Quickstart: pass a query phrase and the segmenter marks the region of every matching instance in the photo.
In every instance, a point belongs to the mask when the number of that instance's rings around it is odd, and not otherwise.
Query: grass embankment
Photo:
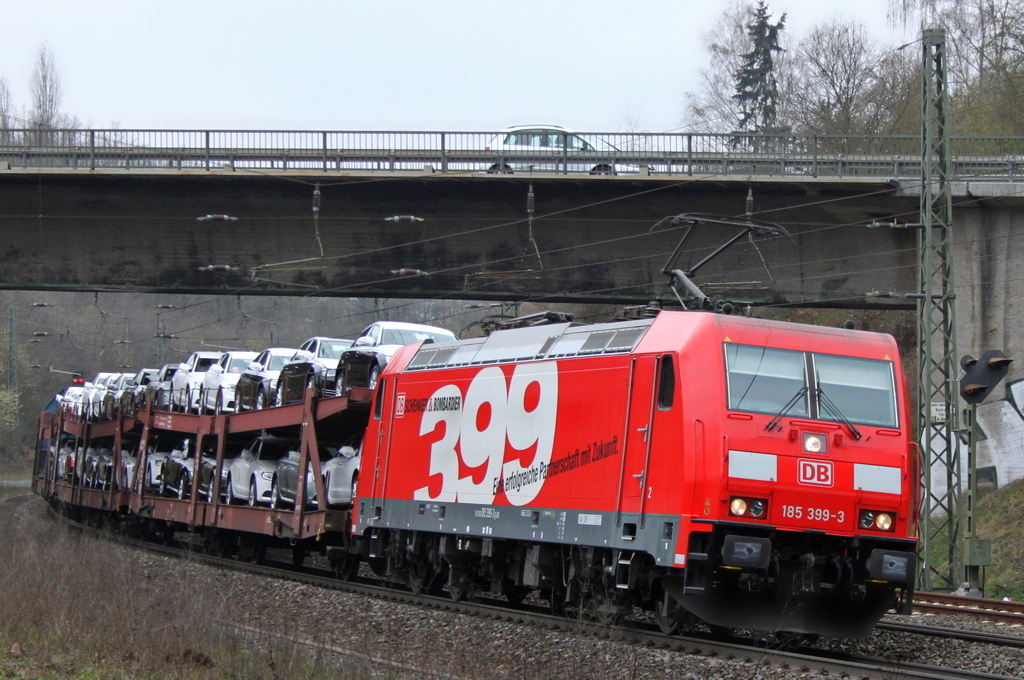
[[[992,564],[984,569],[984,594],[986,598],[1000,599],[1007,597],[1019,602],[1024,601],[1024,504],[1024,480],[1020,480],[998,490],[984,494],[978,501],[975,519],[977,537],[991,540]],[[933,565],[942,565],[938,571],[945,573],[948,542],[941,536],[934,541],[930,552]]]
[[[992,493],[987,494],[980,499],[977,508],[978,536],[991,540],[992,556],[992,565],[985,568],[985,596],[991,598],[1009,597],[1015,601],[1024,601],[1024,480],[1020,480]]]
[[[0,499],[15,495],[26,493],[31,490],[31,474],[30,467],[27,463],[23,465],[7,463],[5,464],[0,464]]]
[[[239,606],[232,598],[254,597],[253,592],[233,593],[228,585],[210,582],[210,573],[186,562],[136,554],[109,543],[77,536],[36,512],[31,519],[20,517],[26,512],[4,514],[4,537],[0,544],[0,680],[8,678],[202,680],[279,680],[287,678],[366,678],[366,671],[344,667],[336,658],[317,655],[307,648],[259,635],[241,640],[223,618]]]

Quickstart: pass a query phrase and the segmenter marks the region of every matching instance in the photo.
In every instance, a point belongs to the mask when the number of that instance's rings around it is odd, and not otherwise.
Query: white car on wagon
[[[202,383],[202,399],[204,409],[208,412],[235,412],[239,410],[236,400],[236,386],[243,372],[257,356],[257,352],[232,350],[224,352],[215,364],[209,367],[203,376]]]
[[[171,396],[170,403],[172,407],[184,411],[198,411],[200,404],[200,394],[205,372],[218,361],[222,354],[221,352],[199,351],[192,353],[186,361],[180,364],[171,379]]]

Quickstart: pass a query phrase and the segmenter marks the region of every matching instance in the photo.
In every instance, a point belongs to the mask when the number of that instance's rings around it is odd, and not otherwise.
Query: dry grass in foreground
[[[218,617],[233,595],[211,581],[210,572],[185,562],[136,554],[112,544],[78,536],[46,518],[37,499],[31,503],[18,503],[16,513],[6,506],[0,509],[0,520],[5,526],[0,545],[0,678],[61,678],[102,679],[133,678],[217,680],[224,679],[269,680],[367,677],[364,672],[341,666],[338,660],[269,636],[243,641]]]

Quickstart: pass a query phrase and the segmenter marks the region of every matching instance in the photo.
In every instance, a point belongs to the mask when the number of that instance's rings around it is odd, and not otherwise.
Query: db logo
[[[833,463],[813,460],[798,460],[798,480],[800,484],[833,487]]]
[[[395,417],[401,417],[404,415],[406,399],[406,395],[403,393],[399,393],[396,400],[396,404]]]

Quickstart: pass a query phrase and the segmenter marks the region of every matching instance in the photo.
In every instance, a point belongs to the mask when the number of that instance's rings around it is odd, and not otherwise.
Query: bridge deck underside
[[[915,236],[911,230],[866,229],[873,220],[917,221],[917,197],[901,195],[887,183],[761,183],[714,181],[669,181],[604,177],[447,176],[326,178],[215,173],[201,175],[13,173],[0,175],[0,287],[11,289],[118,290],[222,294],[423,297],[467,299],[641,303],[667,295],[661,271],[682,234],[680,228],[651,228],[663,217],[689,212],[742,216],[747,189],[753,187],[756,218],[781,224],[794,238],[751,242],[744,238],[693,276],[707,294],[728,299],[845,307],[908,307],[906,298],[868,296],[873,291],[911,292],[916,284]],[[734,232],[718,227],[701,227],[678,264],[691,267]],[[536,207],[532,227],[527,217],[527,192],[532,180]],[[313,189],[322,180],[319,217],[313,219]],[[237,220],[197,220],[205,215],[229,215]]]

